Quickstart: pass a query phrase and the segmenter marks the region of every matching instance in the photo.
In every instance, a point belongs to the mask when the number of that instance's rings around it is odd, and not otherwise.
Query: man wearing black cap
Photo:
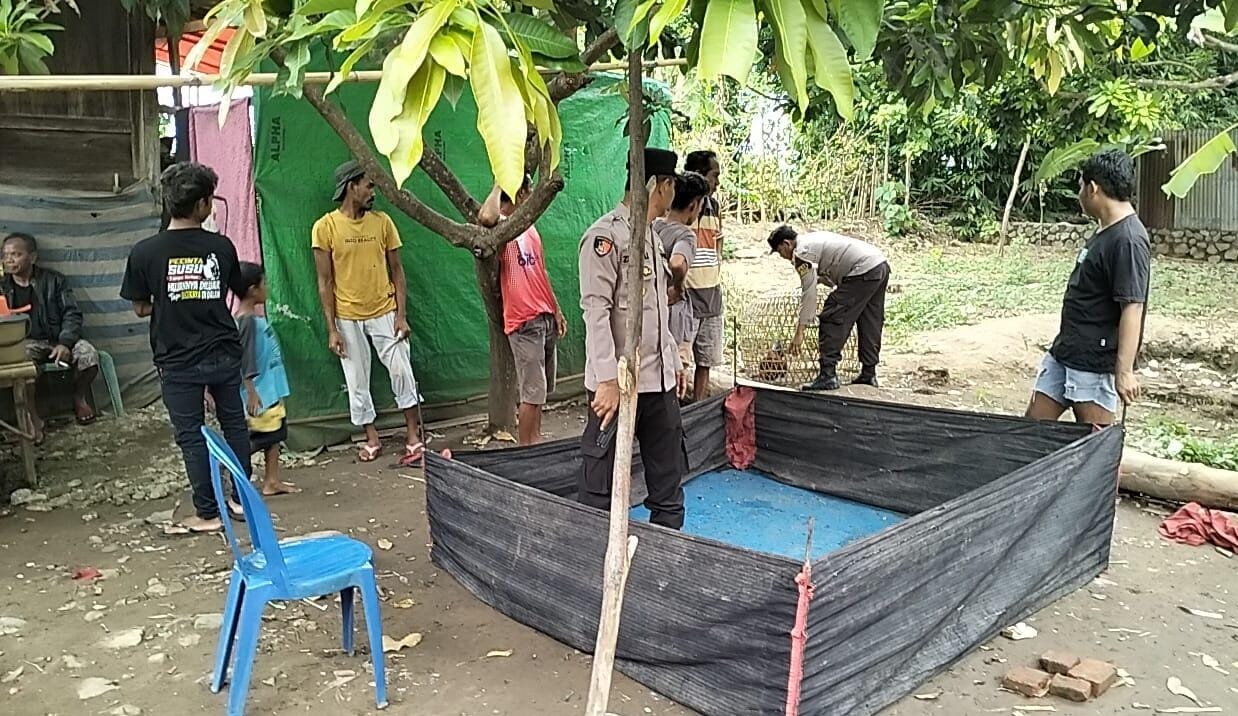
[[[783,225],[774,230],[768,238],[771,251],[792,262],[801,278],[801,306],[796,330],[789,351],[796,354],[802,344],[806,326],[811,324],[816,307],[818,282],[833,287],[818,318],[819,348],[819,373],[816,379],[801,388],[808,391],[836,390],[841,387],[835,370],[843,349],[853,327],[857,327],[859,356],[862,366],[860,374],[852,383],[877,387],[877,371],[885,316],[885,297],[890,271],[886,257],[878,248],[865,241],[825,231],[798,234],[792,227]]]
[[[318,279],[318,290],[327,326],[329,349],[340,358],[349,395],[350,414],[353,424],[364,429],[367,440],[357,455],[361,462],[374,461],[383,448],[374,424],[377,415],[370,391],[371,344],[388,371],[397,406],[404,412],[407,430],[406,445],[399,464],[410,465],[420,460],[424,447],[418,437],[418,406],[420,398],[411,365],[404,268],[400,259],[401,241],[394,223],[385,213],[373,210],[376,189],[357,162],[350,160],[336,169],[333,199],[341,206],[319,219],[312,229],[312,243]]]
[[[578,501],[600,509],[609,509],[615,447],[616,421],[619,403],[618,358],[624,351],[626,314],[628,310],[626,276],[629,262],[639,256],[643,263],[642,323],[635,434],[640,445],[648,496],[645,501],[653,523],[680,530],[684,520],[684,495],[681,485],[687,466],[678,397],[688,386],[676,344],[669,330],[668,285],[671,277],[666,261],[651,241],[652,229],[648,230],[640,255],[630,245],[633,220],[649,223],[666,213],[674,198],[677,158],[676,153],[648,147],[645,151],[645,177],[650,195],[647,217],[632,218],[630,191],[616,208],[599,219],[585,233],[579,248],[581,303],[586,333],[585,385],[592,401],[582,441],[583,467],[578,486]]]

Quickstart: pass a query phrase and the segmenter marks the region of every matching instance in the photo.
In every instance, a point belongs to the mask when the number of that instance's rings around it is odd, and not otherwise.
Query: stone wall
[[[1154,253],[1158,255],[1207,261],[1213,263],[1238,262],[1238,232],[1213,230],[1177,229],[1150,229],[1149,233]],[[1011,243],[1017,243],[1074,248],[1081,247],[1094,231],[1094,225],[1057,223],[1012,222],[1010,237]]]

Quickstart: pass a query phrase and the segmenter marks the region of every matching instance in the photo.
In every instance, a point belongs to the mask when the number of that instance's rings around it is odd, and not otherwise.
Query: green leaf
[[[544,21],[526,14],[517,13],[505,15],[504,19],[517,40],[522,43],[532,52],[552,58],[565,59],[579,56],[580,51],[575,41],[565,35],[555,27]]]
[[[184,69],[194,70],[206,52],[228,26],[240,18],[234,13],[228,18],[219,18],[209,24],[200,39],[185,57]],[[223,6],[217,6],[213,11],[221,8]]]
[[[465,85],[465,79],[448,74],[445,79],[443,91],[443,96],[450,104],[453,110],[457,108],[459,100],[462,95]]]
[[[759,29],[755,7],[752,0],[710,0],[706,8],[704,23],[700,32],[700,44],[697,68],[701,79],[710,80],[722,75],[729,76],[743,83],[750,73],[757,50]]]
[[[1180,199],[1186,197],[1199,178],[1214,173],[1236,148],[1230,133],[1238,128],[1237,123],[1218,134],[1189,156],[1171,172],[1169,181],[1161,187],[1167,196],[1172,196]]]
[[[286,57],[285,66],[288,76],[284,89],[288,93],[297,98],[301,97],[305,71],[311,60],[310,44],[306,42],[301,42],[294,45]]]
[[[445,25],[451,14],[459,4],[459,0],[438,0],[438,2],[424,10],[410,27],[402,42],[407,58],[419,66],[428,52],[431,41]]]
[[[1221,4],[1224,15],[1224,25],[1226,32],[1233,32],[1238,26],[1238,0],[1223,0]]]
[[[814,59],[814,75],[816,84],[831,94],[840,116],[847,120],[854,119],[854,85],[846,50],[833,30],[815,8],[808,8],[806,13],[807,21],[808,42]]]
[[[301,22],[307,23],[295,29],[284,42],[291,42],[319,35],[341,31],[355,24],[357,19],[354,13],[350,10],[332,12],[323,16],[316,21],[312,22],[302,19]]]
[[[514,120],[526,116],[520,91],[513,77],[507,50],[497,30],[487,23],[480,23],[472,44],[470,84],[477,106],[477,128],[484,141],[496,183],[511,196],[515,195],[523,181],[524,171],[524,142],[527,131],[527,122]]]
[[[776,53],[779,59],[780,69],[791,82],[792,96],[802,111],[808,106],[807,81],[807,20],[804,8],[800,0],[765,0],[766,16],[774,30],[776,45]]]
[[[336,48],[365,39],[379,22],[385,18],[387,13],[397,7],[409,4],[412,0],[378,0],[368,12],[357,12],[358,22],[354,25],[337,36],[335,42]],[[422,16],[438,7],[440,3],[427,4],[427,8],[423,9]]]
[[[634,36],[634,32],[644,21],[657,0],[641,0],[636,6],[632,18],[626,30],[626,36],[630,37]]]
[[[347,78],[352,72],[357,63],[371,52],[376,44],[377,38],[370,38],[352,51],[342,64],[338,73],[333,77],[326,87],[325,94],[329,95],[337,89]]]
[[[227,78],[231,75],[237,58],[244,55],[247,47],[252,48],[253,38],[246,27],[240,27],[235,31],[222,52],[219,66],[220,76]]]
[[[881,22],[884,8],[884,0],[832,0],[838,22],[855,51],[856,62],[867,59],[873,52]]]
[[[398,139],[396,146],[389,156],[393,175],[398,185],[403,185],[420,161],[424,151],[423,129],[443,91],[446,73],[443,68],[432,62],[425,62],[409,82],[402,110],[391,122]]]
[[[1086,139],[1074,144],[1055,148],[1046,153],[1033,176],[1034,183],[1043,185],[1048,183],[1070,170],[1095,153],[1101,147],[1098,141],[1091,139]]]
[[[458,6],[458,0],[440,0],[425,9],[409,28],[402,42],[388,56],[384,62],[383,71],[369,117],[369,124],[376,148],[383,154],[389,156],[396,146],[398,137],[390,126],[390,121],[404,110],[404,95],[413,76],[420,68],[428,54],[430,42],[444,26],[451,13]]]
[[[32,46],[42,51],[44,55],[52,55],[54,52],[54,44],[52,40],[45,35],[33,32],[17,33],[17,38],[21,41],[17,44],[20,46],[23,42]]]
[[[650,20],[650,28],[649,35],[652,40],[657,40],[661,35],[666,26],[677,17],[682,14],[687,5],[688,0],[664,0],[662,4]]]
[[[260,0],[250,0],[244,9],[244,16],[245,26],[249,33],[254,36],[260,38],[265,36],[268,27],[266,15],[262,7]]]
[[[1152,54],[1155,50],[1155,45],[1149,45],[1144,42],[1143,38],[1136,38],[1130,49],[1130,58],[1134,61],[1138,61],[1143,59]]]
[[[433,60],[451,74],[462,78],[467,76],[467,68],[465,58],[458,45],[441,32],[432,39],[429,48],[429,53]]]
[[[20,60],[21,68],[30,74],[45,75],[51,74],[43,59],[46,55],[40,50],[29,46],[22,46],[18,48],[17,55]]]
[[[628,48],[644,44],[647,38],[647,28],[640,22],[644,15],[638,15],[647,1],[651,4],[651,0],[616,0],[614,8],[614,26],[624,47]],[[644,7],[644,13],[648,13],[648,7]]]
[[[338,11],[354,11],[355,7],[353,0],[306,0],[295,12],[295,14],[306,16],[326,14]]]

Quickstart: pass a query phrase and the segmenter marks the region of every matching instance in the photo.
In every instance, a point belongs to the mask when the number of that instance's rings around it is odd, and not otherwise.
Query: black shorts
[[[250,438],[251,454],[254,453],[264,451],[271,447],[279,444],[283,442],[287,439],[287,425],[286,420],[281,420],[279,428],[271,432],[250,432]]]

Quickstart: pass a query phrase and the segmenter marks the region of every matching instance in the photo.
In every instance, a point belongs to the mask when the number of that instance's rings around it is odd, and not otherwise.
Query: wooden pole
[[[629,310],[626,317],[624,352],[617,365],[620,394],[609,522],[608,545],[604,563],[603,596],[585,716],[606,716],[626,580],[637,538],[628,538],[630,483],[639,372],[639,349],[643,319],[643,260],[648,232],[648,194],[645,179],[643,97],[643,66],[634,62],[628,69],[630,191],[631,195],[631,237],[628,252],[626,287]],[[640,57],[644,47],[630,48],[630,56]]]
[[[1010,219],[1014,203],[1017,197],[1018,188],[1025,162],[1030,146],[1031,138],[1028,134],[1022,146],[1020,155],[1016,165],[1011,187],[1004,209],[998,244],[998,251],[999,257],[1003,255],[1008,237]]]
[[[0,76],[0,92],[17,91],[96,91],[151,90],[163,87],[194,87],[211,86],[221,81],[221,75],[201,74],[185,74],[168,76],[154,75],[100,75],[36,75]],[[239,84],[246,86],[272,86],[276,84],[277,73],[253,73]],[[382,71],[352,71],[344,81],[376,83],[381,79]],[[328,84],[337,74],[331,72],[306,72],[303,84]],[[606,62],[590,65],[589,72],[602,72],[628,69],[628,62]],[[688,63],[684,58],[652,60],[643,64],[648,67],[682,66]],[[560,71],[539,68],[540,74],[557,75]]]

